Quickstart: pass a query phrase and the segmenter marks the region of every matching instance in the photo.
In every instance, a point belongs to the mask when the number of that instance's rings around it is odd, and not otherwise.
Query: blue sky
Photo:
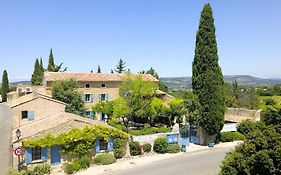
[[[31,0],[27,1],[2,1],[0,7],[0,43],[1,57],[0,72],[7,68],[10,79],[23,79],[31,76],[33,69],[35,58],[42,57],[46,67],[50,48],[53,48],[56,63],[64,62],[70,72],[88,72],[92,69],[96,70],[99,63],[103,72],[108,72],[116,66],[119,57],[127,62],[127,66],[133,73],[153,66],[161,77],[186,76],[191,76],[192,61],[194,56],[195,35],[198,27],[201,9],[206,2],[210,2],[213,8],[218,42],[220,64],[225,75],[234,74],[245,74],[267,78],[281,78],[281,21],[281,0],[229,0],[225,1],[183,0],[87,0],[80,1],[61,0]]]

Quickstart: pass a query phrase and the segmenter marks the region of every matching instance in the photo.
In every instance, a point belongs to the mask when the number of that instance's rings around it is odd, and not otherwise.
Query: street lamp
[[[16,136],[18,140],[19,143],[19,139],[21,136],[21,132],[19,128],[16,130]],[[18,156],[18,169],[19,173],[21,169],[20,162],[20,156]]]
[[[19,142],[19,138],[21,137],[21,132],[19,128],[16,130],[16,136]]]

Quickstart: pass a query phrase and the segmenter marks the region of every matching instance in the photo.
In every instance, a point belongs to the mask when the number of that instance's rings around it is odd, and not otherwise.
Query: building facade
[[[92,108],[96,103],[104,101],[104,102],[111,101],[119,97],[119,88],[120,84],[128,78],[136,78],[137,76],[141,76],[143,80],[147,81],[158,82],[159,80],[149,74],[141,74],[137,75],[133,74],[105,73],[77,73],[55,72],[44,72],[43,84],[47,90],[51,90],[53,82],[59,80],[65,80],[72,79],[76,80],[78,84],[79,90],[83,95],[83,100],[85,103],[86,110],[84,115],[89,118],[104,121],[108,118],[104,113],[98,113],[92,110]]]

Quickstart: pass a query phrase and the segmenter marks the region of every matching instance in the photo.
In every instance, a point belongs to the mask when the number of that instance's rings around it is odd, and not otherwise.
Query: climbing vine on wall
[[[97,138],[102,138],[107,141],[109,141],[110,137],[126,139],[128,139],[128,134],[114,128],[110,128],[102,126],[95,126],[93,127],[87,127],[81,130],[79,129],[73,129],[65,133],[63,133],[57,136],[52,136],[54,135],[49,134],[42,138],[23,141],[23,146],[27,148],[34,147],[49,147],[57,145],[61,145],[61,151],[67,154],[72,155],[77,155],[79,156],[84,155],[92,151],[95,146],[95,142]]]

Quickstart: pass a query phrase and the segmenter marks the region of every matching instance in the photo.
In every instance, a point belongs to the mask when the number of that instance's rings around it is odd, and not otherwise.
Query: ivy
[[[49,147],[57,145],[61,145],[61,151],[67,154],[72,155],[80,155],[78,156],[84,155],[92,151],[95,146],[95,142],[97,138],[102,138],[107,141],[109,141],[110,137],[126,139],[128,139],[128,134],[125,133],[119,130],[114,128],[110,128],[103,126],[95,126],[91,127],[87,127],[81,130],[79,129],[73,129],[69,131],[56,136],[49,134],[44,137],[37,139],[27,140],[23,141],[23,146],[27,148],[34,147]]]

